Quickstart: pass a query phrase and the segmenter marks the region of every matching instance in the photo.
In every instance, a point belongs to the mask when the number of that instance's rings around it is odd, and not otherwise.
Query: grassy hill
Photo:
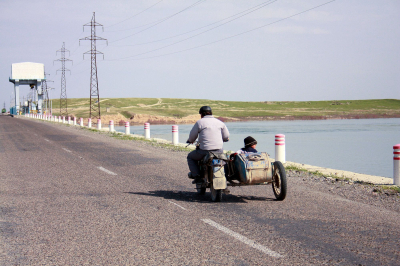
[[[212,107],[214,115],[228,120],[233,119],[248,120],[289,119],[318,119],[341,118],[368,118],[391,117],[400,117],[400,100],[391,99],[363,100],[323,101],[309,101],[297,102],[293,101],[283,102],[250,102],[228,101],[221,101],[194,99],[150,98],[104,98],[100,99],[101,111],[101,115],[115,115],[120,114],[128,119],[135,115],[140,114],[180,118],[197,114],[200,107],[204,105],[208,105]],[[89,115],[89,98],[77,98],[75,99],[68,99],[68,113],[73,116],[87,118]],[[53,113],[59,116],[59,99],[53,100]]]

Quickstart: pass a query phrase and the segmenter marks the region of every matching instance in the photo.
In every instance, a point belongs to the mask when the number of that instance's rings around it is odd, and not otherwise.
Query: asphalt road
[[[186,153],[157,148],[141,142],[119,140],[104,134],[69,126],[33,120],[0,116],[0,265],[400,265],[400,211],[387,207],[383,201],[370,203],[366,200],[351,199],[334,191],[327,190],[323,185],[311,185],[293,176],[288,175],[288,196],[283,202],[275,201],[271,186],[258,186],[231,188],[231,195],[225,195],[221,203],[211,203],[209,192],[203,196],[197,195],[191,182],[187,177]]]

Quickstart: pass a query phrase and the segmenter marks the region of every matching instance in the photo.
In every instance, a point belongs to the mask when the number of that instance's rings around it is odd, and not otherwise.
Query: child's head
[[[249,136],[245,138],[244,141],[245,147],[250,147],[255,148],[255,147],[257,144],[257,142],[253,137]]]

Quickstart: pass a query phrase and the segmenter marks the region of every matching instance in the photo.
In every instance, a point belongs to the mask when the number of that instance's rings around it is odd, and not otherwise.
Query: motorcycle
[[[227,186],[269,185],[272,184],[273,192],[277,200],[281,201],[285,199],[287,192],[287,184],[285,168],[280,161],[271,162],[268,154],[264,152],[258,153],[247,153],[239,154],[235,153],[229,154],[213,152],[210,151],[203,159],[199,161],[200,173],[203,183],[195,183],[197,192],[203,196],[209,187],[211,194],[211,200],[214,202],[220,202],[224,193],[228,191]]]
[[[203,181],[202,183],[195,183],[196,185],[197,192],[202,195],[206,194],[206,189],[210,187],[211,197],[212,202],[218,202],[222,200],[222,196],[224,191],[227,187],[227,182],[224,171],[224,166],[228,160],[224,153],[209,152],[203,159],[199,161],[200,175]]]

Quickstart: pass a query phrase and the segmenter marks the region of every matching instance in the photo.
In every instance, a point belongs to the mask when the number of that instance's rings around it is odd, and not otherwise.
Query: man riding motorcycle
[[[204,158],[203,157],[207,155],[209,151],[219,152],[223,153],[223,142],[229,141],[229,132],[225,124],[221,121],[213,116],[211,108],[208,106],[204,106],[200,108],[199,113],[201,115],[201,119],[197,121],[191,130],[188,138],[187,143],[194,143],[197,138],[200,144],[199,148],[193,151],[188,154],[187,159],[188,165],[190,170],[189,177],[190,178],[194,179],[193,183],[201,183],[204,181],[200,176],[200,170],[197,162]]]

